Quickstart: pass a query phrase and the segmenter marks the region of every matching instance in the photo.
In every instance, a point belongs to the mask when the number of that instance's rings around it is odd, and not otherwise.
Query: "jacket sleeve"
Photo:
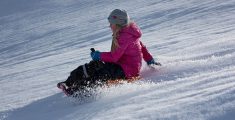
[[[125,39],[126,38],[119,38],[118,43],[119,43],[119,47],[117,47],[115,51],[111,52],[101,52],[101,61],[108,62],[116,63],[121,57],[124,53],[124,52],[127,48],[129,44]]]
[[[154,58],[152,56],[147,49],[145,45],[143,45],[143,44],[140,40],[141,50],[142,50],[143,58],[146,62],[151,60]]]

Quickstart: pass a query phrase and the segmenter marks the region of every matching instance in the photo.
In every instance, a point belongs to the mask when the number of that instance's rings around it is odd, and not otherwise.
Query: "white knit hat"
[[[111,24],[116,24],[122,26],[128,25],[128,24],[130,20],[130,19],[126,11],[124,10],[116,9],[112,11],[109,16],[108,19]]]

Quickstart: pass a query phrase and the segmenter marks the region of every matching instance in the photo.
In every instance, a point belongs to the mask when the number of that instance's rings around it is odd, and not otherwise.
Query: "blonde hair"
[[[122,26],[115,24],[116,26],[116,28],[114,32],[113,33],[112,38],[111,51],[111,52],[115,51],[116,48],[119,47],[118,40],[117,39],[119,36],[119,32],[122,28]]]

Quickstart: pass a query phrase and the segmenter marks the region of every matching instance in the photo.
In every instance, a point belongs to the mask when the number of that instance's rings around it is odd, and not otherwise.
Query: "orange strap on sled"
[[[140,76],[136,76],[138,77],[134,77],[127,79],[120,79],[112,80],[108,80],[106,84],[108,85],[106,86],[109,86],[121,84],[125,82],[130,83],[134,82],[135,81],[140,79]]]

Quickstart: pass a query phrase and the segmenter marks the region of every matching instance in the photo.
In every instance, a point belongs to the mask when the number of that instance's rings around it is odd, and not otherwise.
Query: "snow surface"
[[[0,120],[119,120],[169,120],[235,120],[235,115],[235,0],[134,0],[130,1],[124,0],[0,0],[0,86]],[[143,32],[142,40],[156,59],[164,65],[154,70],[144,65],[141,74],[145,78],[136,83],[101,89],[99,97],[86,103],[80,104],[74,99],[68,98],[62,94],[60,90],[55,87],[57,83],[66,79],[70,72],[78,66],[91,60],[89,54],[91,46],[101,51],[109,51],[111,42],[111,33],[107,19],[110,12],[116,8],[126,9],[129,13],[131,17],[141,28]]]

